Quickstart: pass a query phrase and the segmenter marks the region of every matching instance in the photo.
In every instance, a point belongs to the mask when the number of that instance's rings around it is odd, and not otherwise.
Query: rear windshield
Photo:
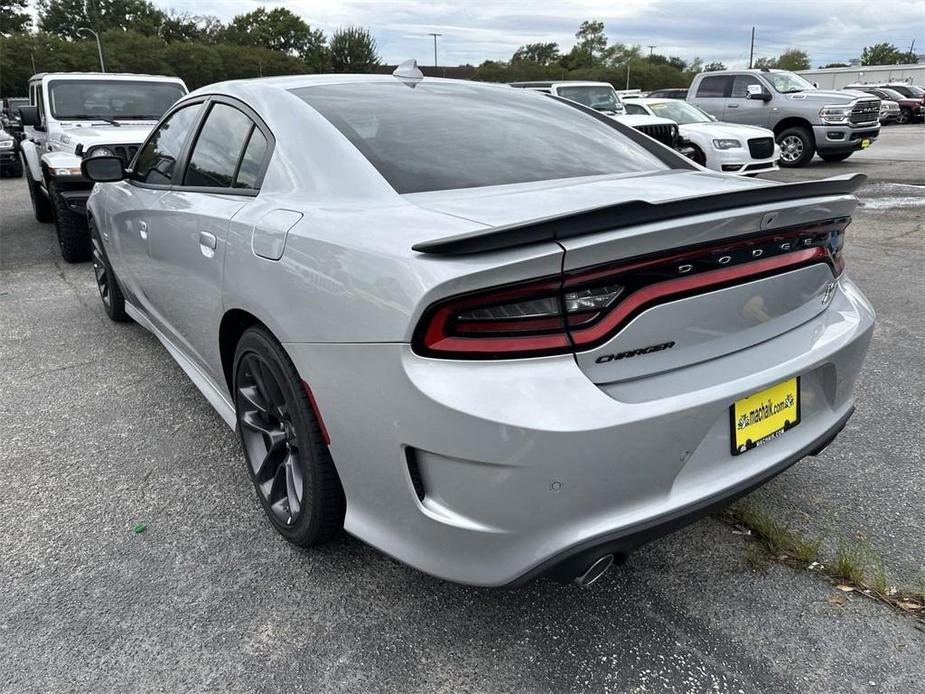
[[[517,89],[422,81],[413,87],[396,79],[394,83],[378,82],[305,87],[292,91],[331,122],[370,162],[398,193],[405,193],[499,185],[606,174],[668,169],[658,158],[605,123],[545,96]]]

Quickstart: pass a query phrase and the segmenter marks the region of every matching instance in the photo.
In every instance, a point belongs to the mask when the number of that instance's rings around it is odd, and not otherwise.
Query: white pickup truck
[[[98,155],[117,155],[128,165],[153,127],[168,108],[188,91],[183,81],[175,77],[132,74],[95,73],[40,73],[29,80],[29,105],[20,108],[24,132],[22,151],[27,167],[26,177],[36,219],[41,222],[54,222],[63,258],[68,262],[81,262],[90,258],[91,243],[86,221],[86,205],[93,183],[82,176],[80,168],[82,159]]]

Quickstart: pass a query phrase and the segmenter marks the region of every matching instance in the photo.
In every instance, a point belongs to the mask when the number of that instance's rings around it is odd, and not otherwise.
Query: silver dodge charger
[[[644,135],[577,104],[504,86],[426,78],[412,68],[377,76],[291,76],[221,83],[192,92],[169,109],[127,169],[117,157],[85,158],[82,173],[96,184],[88,204],[96,278],[105,310],[114,321],[134,320],[155,334],[240,439],[257,497],[274,528],[292,544],[315,545],[344,530],[394,557],[442,579],[483,586],[515,585],[541,575],[587,585],[641,544],[739,497],[832,441],[854,411],[853,387],[873,332],[874,311],[845,273],[844,241],[863,175],[788,185],[709,172]]]

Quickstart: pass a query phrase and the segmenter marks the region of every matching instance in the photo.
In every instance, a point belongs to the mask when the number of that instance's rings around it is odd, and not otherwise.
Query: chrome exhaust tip
[[[614,555],[608,554],[598,558],[593,562],[580,574],[573,579],[572,583],[577,586],[581,587],[585,587],[590,585],[600,578],[613,564],[614,560]]]

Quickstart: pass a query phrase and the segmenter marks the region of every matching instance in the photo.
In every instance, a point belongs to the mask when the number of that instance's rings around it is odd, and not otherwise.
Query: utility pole
[[[630,67],[631,63],[629,58],[627,58],[626,75],[626,89],[629,90],[630,86]]]
[[[95,37],[97,46],[101,72],[105,73],[106,72],[99,34],[94,30],[84,27],[77,28],[77,33],[80,34],[87,32],[91,34]]]
[[[750,54],[749,59],[749,66],[748,64],[749,69],[752,69],[753,65],[754,44],[755,36],[755,27],[753,26],[751,30]]]
[[[432,32],[428,34],[433,37],[434,47],[434,66],[435,70],[438,66],[437,51],[437,38],[443,35],[440,33],[436,33]]]
[[[649,58],[650,64],[653,55],[653,51],[656,46],[654,45],[650,45],[646,46],[650,49]]]

